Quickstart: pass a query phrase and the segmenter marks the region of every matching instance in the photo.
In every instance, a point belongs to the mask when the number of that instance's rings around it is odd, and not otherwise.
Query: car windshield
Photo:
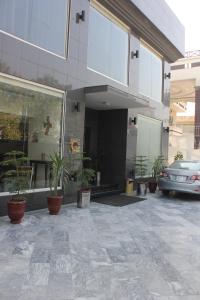
[[[176,161],[172,163],[169,167],[169,168],[178,169],[183,169],[187,170],[200,171],[200,163],[198,162],[192,162],[182,161],[178,160],[180,161]]]

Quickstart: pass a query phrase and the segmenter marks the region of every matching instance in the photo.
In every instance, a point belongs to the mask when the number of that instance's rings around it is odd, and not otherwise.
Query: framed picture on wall
[[[70,141],[70,149],[72,153],[80,153],[80,139],[76,138],[71,138]]]

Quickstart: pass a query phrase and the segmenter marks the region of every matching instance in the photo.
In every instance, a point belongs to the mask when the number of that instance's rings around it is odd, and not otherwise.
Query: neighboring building
[[[178,150],[182,152],[185,159],[200,159],[200,85],[200,51],[192,51],[186,53],[185,58],[180,59],[171,65],[171,82],[170,105],[170,125],[169,148],[169,161],[172,162]]]
[[[48,191],[48,157],[54,150],[65,155],[70,151],[70,145],[74,142],[80,143],[80,147],[92,158],[92,166],[101,173],[101,181],[103,185],[118,186],[119,190],[123,189],[125,179],[132,167],[130,161],[136,155],[145,155],[152,159],[161,153],[167,157],[168,153],[169,85],[170,64],[184,55],[184,29],[164,0],[90,0],[61,0],[57,1],[43,0],[10,1],[2,0],[0,4],[0,161],[8,150],[22,150],[28,155],[34,168],[34,174],[32,189],[28,195],[28,209],[46,206],[46,195]],[[6,184],[0,181],[1,213],[5,214],[5,203],[9,196]],[[64,201],[71,201],[75,199],[76,189],[71,188]]]

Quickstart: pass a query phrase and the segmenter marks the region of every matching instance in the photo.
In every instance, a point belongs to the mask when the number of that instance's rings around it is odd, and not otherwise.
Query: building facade
[[[200,147],[200,92],[200,51],[190,51],[192,52],[187,52],[184,58],[180,59],[171,65],[171,81],[170,104],[170,124],[169,147],[169,161],[172,162],[178,150],[182,152],[185,159],[192,160],[190,159],[198,160],[200,159],[200,155],[199,151]]]
[[[27,194],[27,208],[31,209],[45,207],[48,189],[48,159],[50,154],[56,151],[63,155],[73,151],[72,144],[80,144],[80,149],[92,158],[92,167],[101,172],[101,185],[116,185],[123,190],[124,181],[132,168],[132,159],[137,155],[144,155],[151,159],[161,154],[167,156],[168,143],[169,95],[169,81],[170,64],[184,55],[184,29],[164,0],[149,1],[147,6],[145,0],[65,0],[55,1],[43,0],[9,1],[3,0],[0,4],[0,161],[4,159],[5,153],[12,150],[23,151],[29,158],[34,170],[30,190]],[[1,208],[0,213],[5,214],[9,187],[1,180],[0,185]],[[71,185],[64,201],[74,201],[77,189]]]

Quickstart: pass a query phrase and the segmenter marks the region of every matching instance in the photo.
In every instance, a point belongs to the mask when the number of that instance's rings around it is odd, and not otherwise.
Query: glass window
[[[161,102],[162,96],[162,77],[163,79],[162,73],[163,75],[162,68],[162,59],[145,46],[141,44],[140,47],[139,69],[139,92],[143,95],[148,97],[156,101]]]
[[[194,171],[200,171],[200,163],[196,162],[179,161],[178,161],[176,161],[170,165],[169,168],[176,169],[182,169]]]
[[[137,145],[137,156],[141,155],[146,157],[149,161],[149,174],[150,176],[152,171],[151,167],[154,160],[156,158],[160,155],[161,155],[161,126],[162,124],[160,120],[155,119],[140,115],[138,117],[137,125],[138,124]]]
[[[48,179],[50,170],[49,165],[49,156],[54,152],[61,153],[61,142],[62,114],[63,98],[62,93],[55,93],[50,90],[43,88],[34,89],[30,84],[21,84],[21,82],[16,81],[12,84],[0,81],[0,161],[4,161],[6,153],[14,150],[24,152],[30,161],[29,164],[32,169],[33,176],[30,179],[30,189],[48,187],[49,183]],[[8,189],[5,178],[1,175],[5,172],[4,167],[1,166],[0,171],[0,192],[7,192]]]
[[[107,17],[102,14],[97,10],[93,7],[91,7],[90,12],[89,30],[88,49],[88,67],[95,71],[96,71],[109,77],[126,85],[128,81],[128,64],[129,42],[129,35],[127,31],[121,26]]]
[[[68,0],[58,0],[60,1],[52,0],[8,0],[0,0],[0,29],[52,52],[65,57],[65,47],[66,33],[68,4]]]

